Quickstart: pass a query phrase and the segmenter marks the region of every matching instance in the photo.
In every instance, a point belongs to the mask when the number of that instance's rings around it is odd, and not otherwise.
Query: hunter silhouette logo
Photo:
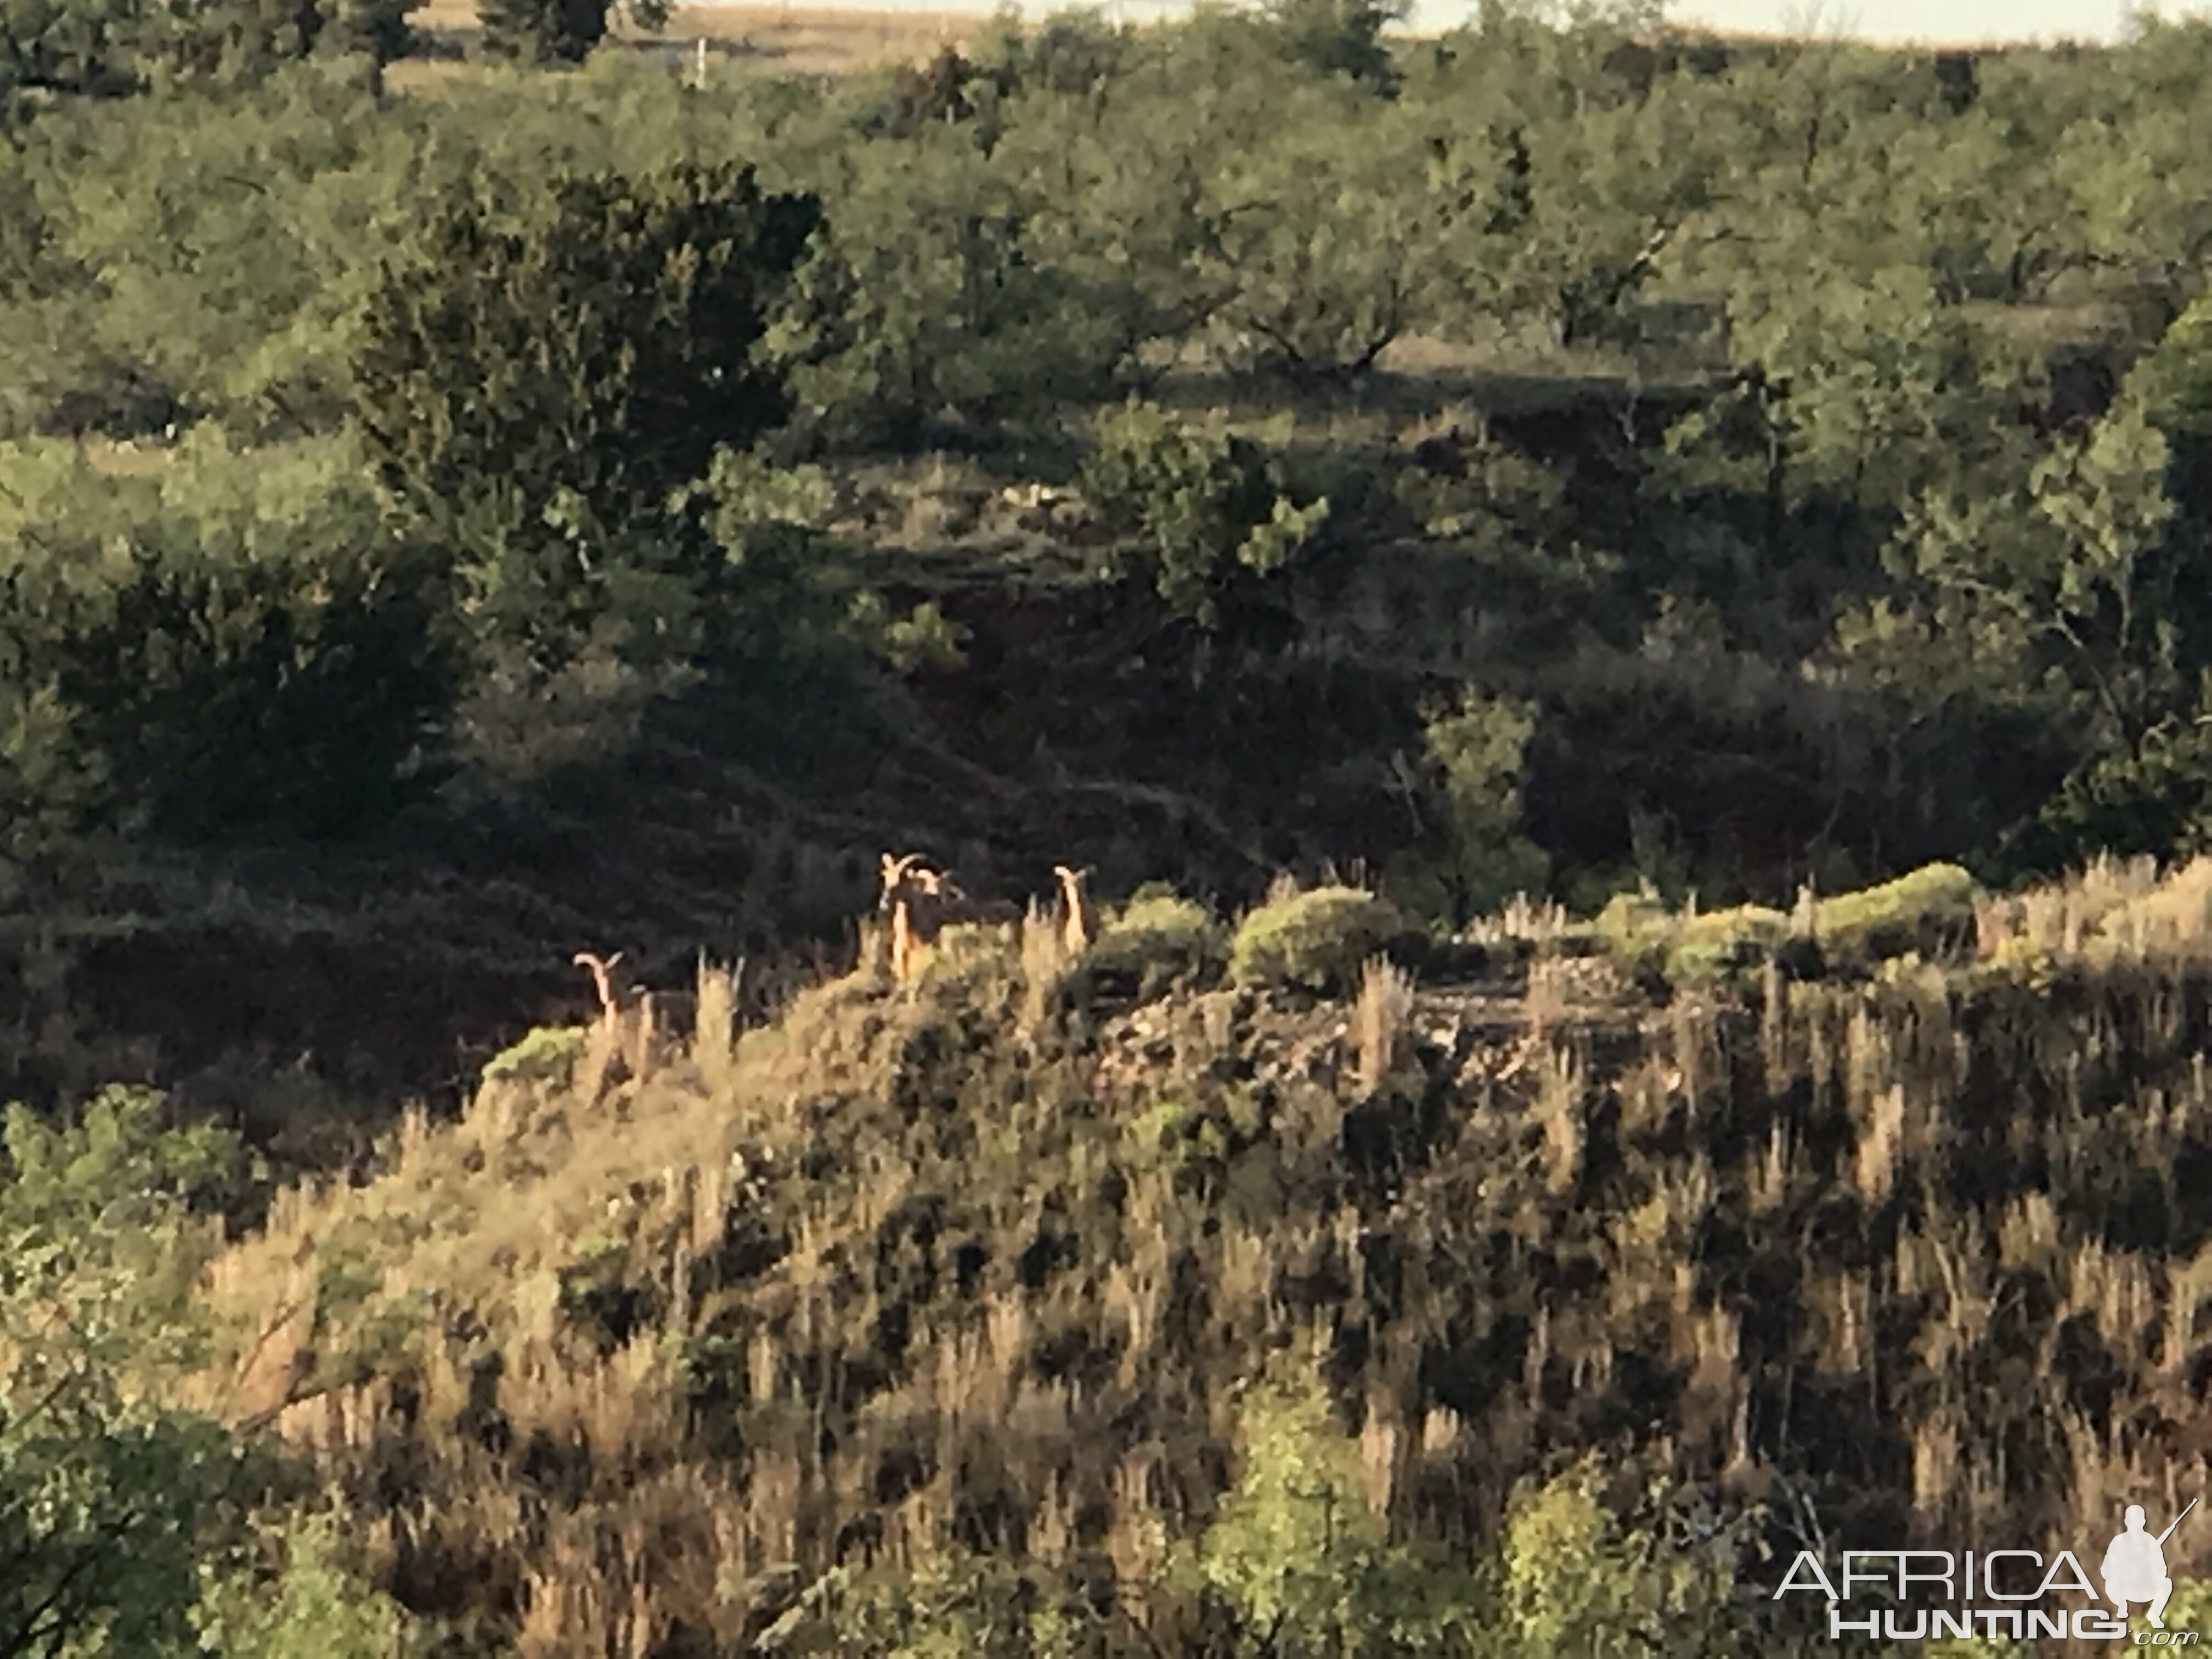
[[[1807,1592],[1826,1597],[1831,1641],[1856,1635],[1893,1643],[1980,1638],[2015,1642],[2044,1638],[2128,1642],[2130,1606],[2143,1607],[2150,1630],[2133,1635],[2134,1646],[2195,1646],[2201,1639],[2196,1632],[2167,1632],[2163,1616],[2174,1589],[2163,1548],[2198,1502],[2193,1498],[2161,1533],[2151,1534],[2142,1505],[2130,1505],[2101,1561],[2102,1595],[2074,1552],[2063,1549],[2049,1560],[2034,1550],[1845,1550],[1834,1579],[1813,1550],[1801,1550],[1773,1596]],[[1852,1607],[1855,1598],[1870,1594],[1884,1605]]]
[[[2165,1565],[2163,1546],[2197,1501],[2193,1499],[2163,1532],[2154,1538],[2146,1532],[2146,1513],[2142,1505],[2130,1505],[2124,1513],[2124,1530],[2114,1537],[2105,1555],[2101,1573],[2107,1593],[2122,1620],[2126,1620],[2130,1601],[2148,1602],[2148,1620],[2154,1629],[2164,1631],[2163,1613],[2174,1588]]]

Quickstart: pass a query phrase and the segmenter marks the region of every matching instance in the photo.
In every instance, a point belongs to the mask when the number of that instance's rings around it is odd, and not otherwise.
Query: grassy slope
[[[2160,881],[2144,869],[2101,869],[2066,888],[1984,904],[1960,955],[1823,983],[1749,973],[1655,1007],[1554,914],[1492,925],[1492,966],[1472,982],[1420,985],[1374,974],[1349,1002],[1216,986],[1136,1001],[1043,927],[949,951],[918,987],[894,988],[871,965],[816,986],[731,1043],[727,984],[707,976],[695,1042],[651,1041],[634,1027],[542,1034],[495,1066],[460,1122],[409,1119],[371,1185],[294,1192],[217,1266],[207,1294],[228,1334],[198,1397],[310,1447],[369,1510],[409,1514],[393,1578],[417,1604],[501,1619],[504,1598],[534,1582],[544,1638],[581,1638],[611,1607],[732,1634],[782,1605],[784,1574],[963,1542],[1097,1570],[1137,1595],[1155,1521],[1177,1529],[1204,1516],[1229,1475],[1233,1389],[1273,1349],[1312,1329],[1368,1458],[1372,1498],[1408,1529],[1462,1544],[1485,1533],[1509,1484],[1564,1448],[1650,1443],[1725,1503],[1796,1492],[1819,1499],[1834,1536],[2078,1534],[2144,1466],[2178,1480],[2206,1452],[2197,1309],[2212,1291],[2201,1185],[2212,1171],[2212,1099],[2198,1056],[2212,1033],[2212,864]],[[1863,932],[1865,902],[1832,911]]]

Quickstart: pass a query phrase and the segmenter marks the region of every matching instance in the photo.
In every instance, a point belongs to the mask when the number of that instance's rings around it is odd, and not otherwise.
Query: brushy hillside
[[[805,12],[678,10],[653,52],[654,0],[353,0],[110,15],[104,0],[52,0],[0,21],[0,1093],[50,1109],[116,1079],[163,1085],[296,1167],[342,1164],[408,1096],[453,1108],[483,1062],[574,994],[574,952],[622,951],[659,977],[690,960],[845,951],[883,848],[917,847],[1014,897],[1064,860],[1119,893],[1159,872],[1226,906],[1255,901],[1276,870],[1358,864],[1406,911],[1455,927],[1523,890],[1592,912],[1637,882],[1772,915],[1802,881],[1844,890],[1942,860],[2008,886],[2110,854],[2185,856],[2212,842],[2212,301],[2193,169],[2206,147],[2212,29],[2151,22],[2123,49],[1948,51],[1720,39],[1656,26],[1641,5],[1495,4],[1438,39],[1404,38],[1370,0],[1280,0],[1137,24],[1096,11],[983,22],[848,13],[834,41]],[[710,36],[704,85],[679,60]]]
[[[2192,1489],[2206,1460],[2212,1210],[2212,861],[2172,872],[2105,863],[2063,885],[1994,899],[1935,869],[1875,893],[1814,901],[1718,969],[1697,951],[1671,986],[1644,949],[1522,907],[1409,970],[1379,955],[1334,995],[1295,986],[1342,945],[1315,917],[1372,918],[1323,894],[1283,891],[1233,928],[1158,892],[1119,912],[1080,957],[1039,918],[1006,934],[954,933],[917,982],[895,986],[872,957],[739,1030],[726,975],[702,973],[690,1037],[674,1042],[639,1013],[534,1036],[493,1064],[458,1122],[410,1118],[368,1184],[295,1188],[212,1265],[201,1295],[226,1334],[193,1386],[198,1405],[275,1430],[343,1493],[387,1589],[416,1611],[514,1634],[525,1653],[923,1652],[863,1634],[879,1616],[1011,1654],[957,1621],[1018,1592],[1084,1607],[1085,1653],[1215,1654],[1206,1620],[1238,1616],[1233,1578],[1170,1572],[1176,1542],[1233,1534],[1268,1443],[1250,1386],[1290,1366],[1335,1405],[1301,1431],[1392,1541],[1431,1559],[1505,1562],[1485,1594],[1509,1607],[1516,1556],[1492,1557],[1505,1517],[1595,1492],[1647,1544],[1686,1525],[1732,1543],[1717,1558],[1635,1613],[1670,1653],[1783,1638],[1765,1597],[1783,1559],[1814,1540],[2083,1539],[2123,1502]],[[1647,913],[1641,933],[1693,938],[1705,918]],[[2185,1534],[2168,1550],[2177,1577],[2209,1565]]]
[[[43,0],[0,10],[0,1659],[1360,1659],[1786,1650],[1768,1585],[1794,1546],[2102,1537],[2123,1496],[2173,1507],[2203,1472],[2206,952],[2212,741],[2212,24],[2147,21],[2124,47],[1963,52],[1686,36],[1634,3],[1500,0],[1435,40],[1388,38],[1375,0],[1273,0],[1136,27],[1095,12],[998,21],[926,61],[828,76],[763,51],[684,68],[630,48],[659,0],[479,0],[471,63],[439,55],[454,4]],[[957,933],[921,981],[891,984],[863,927],[887,848],[1013,907],[1079,866],[1110,912],[1097,939]],[[659,995],[599,1006],[581,969],[611,957]]]

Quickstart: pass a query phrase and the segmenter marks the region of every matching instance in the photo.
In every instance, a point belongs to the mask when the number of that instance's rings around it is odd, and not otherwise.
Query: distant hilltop
[[[1850,45],[1899,52],[1984,56],[2034,51],[2088,52],[2112,49],[2110,43],[2093,39],[2009,37],[1969,40],[1876,39],[1847,34],[1812,34],[1785,30],[1765,31],[1716,27],[1685,21],[1670,21],[1657,28],[1640,33],[1636,38],[1647,43],[1697,41],[1719,46],[1769,49],[1804,45]]]
[[[884,37],[880,45],[911,45],[918,36],[957,40],[985,28],[997,14],[994,8],[891,7],[826,0],[799,6],[756,3],[682,5],[663,33],[669,37],[742,25],[755,33],[803,33],[828,38],[868,32]],[[1911,54],[1990,56],[2045,50],[2070,54],[2109,50],[2111,43],[2091,38],[1988,37],[1966,40],[1882,39],[1835,33],[1723,27],[1687,21],[1670,21],[1634,37],[1647,45],[1693,43],[1760,51],[1808,45],[1854,46]],[[1035,25],[1063,10],[1095,9],[1115,21],[1143,23],[1171,21],[1192,9],[1186,0],[1097,0],[1092,7],[1030,4],[1018,8],[1024,21]],[[1424,21],[1396,27],[1389,33],[1402,40],[1439,40],[1461,24]],[[431,0],[428,11],[453,10],[453,0]]]

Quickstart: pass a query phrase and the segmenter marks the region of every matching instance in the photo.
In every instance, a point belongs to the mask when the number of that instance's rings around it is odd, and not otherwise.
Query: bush
[[[1283,491],[1279,465],[1258,446],[1238,435],[1193,428],[1151,404],[1133,404],[1101,421],[1081,474],[1080,491],[1116,532],[1141,538],[1157,591],[1176,612],[1210,626],[1217,620],[1224,590],[1240,574],[1264,577],[1278,569],[1304,546],[1328,514],[1326,498],[1297,507]]]
[[[485,50],[494,56],[533,64],[582,63],[607,34],[613,7],[607,0],[479,0],[477,9]],[[658,28],[666,22],[670,9],[662,0],[634,0],[629,8],[636,21],[647,28]]]
[[[216,1420],[165,1404],[162,1386],[203,1358],[191,1289],[222,1239],[206,1211],[239,1203],[253,1176],[237,1138],[210,1125],[173,1127],[163,1097],[142,1089],[112,1087],[53,1124],[15,1104],[0,1112],[0,1650],[13,1654],[170,1654],[185,1651],[194,1569],[204,1540],[231,1518],[252,1469],[243,1448]]]
[[[1778,954],[1790,939],[1790,920],[1781,912],[1751,905],[1686,918],[1677,928],[1665,962],[1668,978],[1676,983],[1704,982],[1762,966]]]
[[[1541,1486],[1525,1482],[1514,1495],[1500,1548],[1494,1620],[1510,1636],[1489,1651],[1524,1655],[1618,1653],[1699,1654],[1731,1650],[1742,1640],[1731,1605],[1738,1592],[1727,1533],[1714,1539],[1723,1548],[1684,1547],[1655,1527],[1626,1525],[1601,1500],[1606,1481],[1595,1460],[1587,1457]]]
[[[1245,917],[1231,943],[1229,967],[1231,981],[1242,987],[1293,987],[1329,994],[1347,994],[1358,984],[1365,959],[1401,945],[1406,929],[1395,906],[1373,893],[1353,888],[1330,885],[1263,905]]]
[[[1691,917],[1672,914],[1650,893],[1617,895],[1601,914],[1595,927],[1617,959],[1632,973],[1661,974],[1673,984],[1709,982],[1780,961],[1794,977],[1815,977],[1827,962],[1840,958],[1864,963],[1917,951],[1932,954],[1955,948],[1973,929],[1979,888],[1966,870],[1939,863],[1909,873],[1892,882],[1820,902],[1814,907],[1811,938],[1801,937],[1789,915],[1753,904]]]
[[[2011,836],[2014,858],[2029,867],[2050,872],[2081,863],[2094,854],[2172,856],[2212,849],[2212,676],[2207,676],[2190,718],[2163,720],[2127,750],[2099,755],[2069,775],[2031,823],[2021,826]]]
[[[1979,888],[1969,872],[1953,864],[1933,864],[1881,885],[1823,901],[1814,908],[1814,933],[1826,952],[1875,960],[1917,950],[1929,954],[1954,947],[1973,928]]]
[[[263,1524],[256,1542],[275,1547],[282,1563],[272,1576],[255,1570],[259,1563],[248,1563],[227,1570],[204,1565],[200,1570],[200,1594],[190,1616],[201,1650],[219,1659],[413,1659],[431,1651],[428,1633],[398,1603],[370,1585],[350,1563],[347,1522],[337,1514],[322,1513],[273,1519]]]
[[[1521,830],[1527,748],[1536,725],[1534,707],[1462,690],[1455,706],[1434,713],[1424,726],[1429,757],[1442,776],[1452,853],[1451,880],[1462,916],[1486,915],[1517,894],[1540,893],[1549,874],[1549,859]]]
[[[452,699],[452,680],[433,639],[437,620],[420,585],[380,585],[376,569],[242,565],[231,569],[181,568],[149,552],[88,619],[64,635],[56,687],[77,717],[76,732],[99,757],[125,819],[190,840],[258,825],[313,836],[345,835],[389,817],[425,779],[410,763]]]
[[[543,1085],[555,1090],[566,1086],[587,1045],[584,1030],[573,1027],[538,1028],[533,1029],[486,1064],[482,1072],[482,1082],[486,1087],[500,1085]]]
[[[1672,926],[1673,915],[1657,894],[1646,888],[1634,892],[1624,891],[1615,894],[1601,911],[1594,925],[1598,933],[1610,944],[1626,950],[1655,933]]]
[[[1462,1654],[1475,1649],[1469,1607],[1480,1590],[1474,1575],[1390,1542],[1389,1522],[1364,1498],[1360,1443],[1343,1434],[1325,1384],[1284,1367],[1244,1396],[1239,1409],[1243,1468],[1190,1557],[1210,1597],[1239,1638],[1230,1651],[1274,1654],[1288,1659],[1405,1659],[1408,1656]]]
[[[1133,1168],[1166,1172],[1178,1192],[1201,1193],[1223,1173],[1229,1161],[1253,1145],[1263,1130],[1262,1118],[1250,1097],[1233,1094],[1229,1098],[1199,1102],[1178,1096],[1160,1101],[1127,1124],[1124,1133],[1127,1154]]]
[[[1656,894],[1648,890],[1617,893],[1605,906],[1594,922],[1595,930],[1625,970],[1633,973],[1656,974],[1662,971],[1675,929],[1674,916]]]
[[[977,62],[1008,82],[1010,93],[1041,92],[1073,97],[1089,95],[1125,73],[1134,54],[1133,37],[1115,26],[1094,6],[1056,12],[1036,26],[1033,33],[1015,14],[1001,13],[976,48]]]
[[[1216,981],[1227,965],[1224,927],[1201,904],[1172,894],[1152,894],[1136,897],[1106,922],[1081,963],[1080,975],[1088,984],[1113,994],[1146,1002],[1176,989],[1200,987]]]
[[[1970,969],[1969,983],[1983,986],[2003,983],[2024,988],[2037,997],[2049,997],[2070,971],[2079,971],[2048,945],[2021,934],[2002,939],[1990,957]]]
[[[1776,957],[1790,942],[1792,924],[1782,912],[1751,905],[1686,917],[1671,913],[1655,896],[1646,893],[1616,895],[1597,918],[1596,931],[1622,966],[1634,975],[1660,975],[1674,984],[1708,983],[1758,967]]]
[[[1,91],[24,86],[64,94],[108,99],[198,82],[234,84],[265,76],[282,64],[307,57],[322,34],[343,15],[332,0],[231,0],[185,6],[121,4],[118,0],[60,0],[59,3],[9,8],[0,26]],[[341,27],[339,40],[354,45],[350,32]]]
[[[190,838],[271,829],[317,836],[369,828],[436,781],[425,759],[455,698],[459,668],[447,637],[443,579],[433,554],[390,537],[338,446],[239,453],[198,438],[179,447],[161,482],[100,479],[80,466],[47,477],[12,530],[13,557],[0,581],[0,799],[14,832],[2,851],[16,858],[52,851],[56,836],[95,828],[142,829]]]
[[[1398,77],[1382,32],[1388,24],[1403,21],[1411,8],[1406,3],[1376,4],[1371,0],[1269,0],[1265,14],[1286,57],[1322,75],[1340,75],[1385,94],[1395,91]]]
[[[971,436],[976,426],[1036,416],[1065,398],[1089,403],[1108,395],[1127,344],[1120,325],[1085,284],[1029,246],[1037,199],[979,149],[970,124],[935,121],[911,139],[876,138],[848,149],[840,182],[824,190],[828,226],[799,269],[768,334],[765,361],[787,372],[805,421],[831,442],[915,450],[951,431]]]
[[[523,647],[544,666],[563,664],[604,618],[628,609],[682,613],[685,594],[726,574],[726,555],[673,514],[671,497],[706,474],[718,449],[742,450],[785,417],[789,404],[779,374],[753,359],[771,302],[821,221],[812,197],[763,193],[750,168],[683,165],[653,179],[611,174],[562,179],[519,214],[483,196],[443,213],[383,272],[353,364],[356,411],[380,481],[438,539],[459,547],[472,622],[488,638]]]

